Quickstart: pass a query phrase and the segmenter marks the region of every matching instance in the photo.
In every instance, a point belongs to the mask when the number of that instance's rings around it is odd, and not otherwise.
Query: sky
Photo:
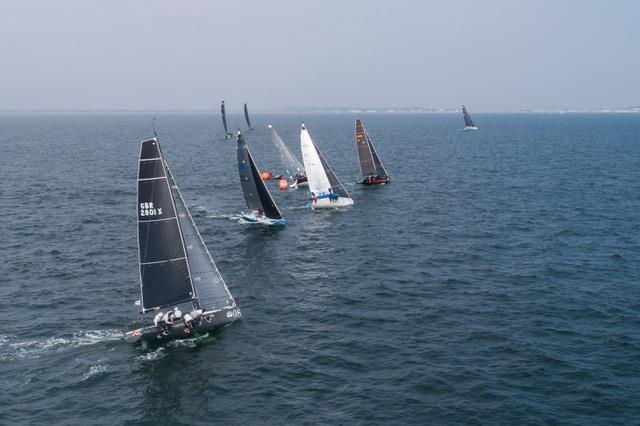
[[[0,0],[0,110],[215,110],[224,98],[230,110],[239,110],[246,101],[254,111],[302,107],[390,107],[457,108],[464,103],[475,110],[562,109],[592,109],[640,105],[640,24],[640,1],[538,0],[437,1],[385,0],[230,0],[55,0]]]

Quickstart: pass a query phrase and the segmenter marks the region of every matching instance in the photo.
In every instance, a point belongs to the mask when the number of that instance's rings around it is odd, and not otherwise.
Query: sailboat
[[[233,136],[232,134],[228,132],[226,117],[225,105],[224,100],[222,100],[221,107],[221,113],[225,134],[225,139],[231,138]]]
[[[130,342],[158,342],[191,337],[229,324],[241,317],[241,312],[218,270],[197,228],[167,164],[157,137],[141,142],[140,148],[137,190],[139,272],[141,287],[141,299],[135,303],[141,306],[141,318],[142,326],[125,333],[124,339]],[[144,315],[151,313],[158,317],[168,308],[168,312],[176,308],[185,313],[182,318],[171,321],[150,323]]]
[[[296,158],[277,133],[271,124],[268,124],[268,128],[271,129],[272,137],[272,141],[276,148],[282,162],[285,168],[285,172],[288,179],[289,187],[293,188],[305,186],[309,186],[304,168],[300,162]]]
[[[464,131],[477,130],[477,128],[473,122],[464,105],[462,105],[462,110],[464,118],[465,124],[465,126]]]
[[[238,167],[242,189],[247,206],[253,212],[240,216],[245,221],[251,223],[258,223],[268,225],[284,225],[287,223],[279,210],[267,188],[255,163],[247,145],[241,132],[238,130],[237,139],[237,155]]]
[[[323,156],[317,148],[303,122],[301,129],[301,148],[305,169],[307,174],[308,182],[311,198],[309,205],[312,209],[339,207],[352,205],[353,201],[336,176]]]
[[[246,102],[244,105],[244,113],[247,125],[249,129],[253,131],[254,130],[251,125],[248,110]]]
[[[360,183],[366,185],[382,185],[390,183],[390,178],[381,162],[373,144],[361,120],[356,118],[355,125],[355,130],[356,142],[359,158],[361,171],[364,178]]]

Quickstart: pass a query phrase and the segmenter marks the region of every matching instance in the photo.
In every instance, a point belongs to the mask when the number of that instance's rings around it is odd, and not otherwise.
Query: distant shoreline
[[[314,108],[283,108],[281,109],[251,111],[251,114],[454,114],[461,113],[461,110],[444,109],[400,108]],[[159,110],[95,109],[62,109],[36,110],[0,110],[0,115],[43,115],[86,114],[212,114],[216,115],[220,113],[218,109],[175,109]],[[640,113],[640,107],[630,107],[628,108],[608,108],[589,110],[577,110],[572,109],[562,110],[546,110],[538,109],[516,110],[472,110],[473,114],[548,114],[599,113],[607,114],[614,113]],[[234,114],[239,114],[243,112],[232,110],[226,112]]]

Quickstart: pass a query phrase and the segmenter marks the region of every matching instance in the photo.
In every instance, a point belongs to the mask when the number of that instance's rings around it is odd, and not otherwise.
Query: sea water
[[[282,172],[266,126],[269,121],[299,158],[299,125],[302,120],[356,204],[334,212],[304,209],[307,188],[280,192],[275,182],[267,184],[289,223],[286,227],[245,226],[232,219],[245,208],[236,165],[234,139],[225,140],[218,115],[204,114],[157,114],[157,127],[164,153],[204,239],[243,312],[243,319],[215,334],[143,350],[118,339],[126,320],[136,319],[139,293],[135,204],[138,141],[151,136],[152,114],[0,114],[0,190],[2,210],[0,256],[0,424],[493,424],[565,423],[570,424],[630,424],[640,419],[640,114],[474,114],[479,131],[463,132],[462,114],[365,114],[361,116],[393,181],[385,187],[356,186],[359,175],[352,114],[253,114],[255,131],[245,135],[260,170]],[[229,115],[231,127],[242,124],[242,116]]]

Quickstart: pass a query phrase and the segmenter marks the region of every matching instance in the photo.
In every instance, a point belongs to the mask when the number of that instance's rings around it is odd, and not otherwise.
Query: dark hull
[[[385,185],[389,183],[390,183],[390,179],[385,177],[368,177],[363,180],[363,181],[359,182],[359,184],[366,185]]]
[[[123,339],[131,343],[143,342],[154,343],[160,343],[174,340],[191,338],[197,335],[215,330],[231,323],[241,318],[241,310],[236,306],[214,311],[210,311],[204,312],[200,320],[193,322],[192,327],[188,327],[182,320],[174,324],[170,328],[165,329],[151,325],[129,331],[124,334]]]

